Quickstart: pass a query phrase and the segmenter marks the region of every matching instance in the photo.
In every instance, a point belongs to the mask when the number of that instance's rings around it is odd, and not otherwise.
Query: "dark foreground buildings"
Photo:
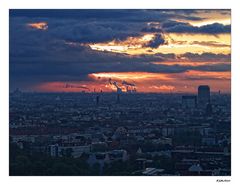
[[[10,175],[150,175],[195,175],[221,175],[231,175],[231,94],[211,94],[211,103],[209,86],[199,86],[197,100],[195,94],[185,98],[182,94],[146,94],[142,93],[128,94],[121,93],[121,101],[116,101],[117,93],[14,93],[10,94]],[[206,109],[195,105],[200,103],[206,104]]]

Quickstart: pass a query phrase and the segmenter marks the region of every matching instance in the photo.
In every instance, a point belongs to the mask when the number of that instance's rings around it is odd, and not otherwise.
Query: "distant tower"
[[[117,93],[122,93],[122,89],[117,85],[117,82],[113,82],[113,84],[117,89]]]
[[[206,106],[209,102],[210,104],[210,87],[207,85],[200,85],[198,88],[198,106],[201,108],[206,108]]]
[[[100,98],[98,94],[96,97],[96,105],[99,105],[99,100]]]

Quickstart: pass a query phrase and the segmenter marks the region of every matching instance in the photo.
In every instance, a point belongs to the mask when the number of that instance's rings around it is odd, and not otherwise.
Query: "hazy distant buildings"
[[[22,91],[18,88],[17,88],[11,93],[15,96],[20,96],[22,93]]]
[[[196,108],[197,106],[197,97],[196,96],[192,96],[188,95],[190,96],[182,96],[182,107],[185,108]]]
[[[198,88],[198,107],[203,108],[205,108],[208,103],[210,103],[210,87],[207,85],[200,85]]]
[[[120,96],[121,95],[117,94],[117,103],[120,103]]]
[[[35,172],[36,161],[43,161],[43,166],[49,166],[44,161],[49,155],[54,161],[69,165],[68,160],[79,162],[84,165],[77,166],[75,175],[175,175],[231,175],[231,111],[230,107],[231,95],[220,95],[213,93],[210,100],[204,108],[197,109],[197,94],[176,94],[146,93],[129,94],[124,92],[100,93],[64,93],[58,94],[42,93],[23,93],[19,98],[10,93],[9,128],[11,148],[17,146],[25,152],[27,157],[33,154],[32,166],[28,172],[32,175],[45,174],[44,170]],[[21,164],[11,158],[10,163],[11,174],[16,175]],[[126,171],[117,165],[125,161],[129,161],[121,164],[128,164],[130,169]],[[160,160],[169,160],[158,168],[154,165]],[[10,154],[16,156],[23,155],[22,152],[17,154],[11,149]],[[210,92],[206,99],[209,100]],[[181,102],[183,107],[178,107]],[[218,114],[218,108],[222,110]],[[40,110],[36,112],[28,110]],[[171,163],[171,171],[168,170]],[[202,95],[201,88],[199,94]],[[59,175],[57,170],[56,175]]]
[[[212,112],[212,107],[211,103],[207,103],[206,108],[206,114],[207,116],[211,116]]]

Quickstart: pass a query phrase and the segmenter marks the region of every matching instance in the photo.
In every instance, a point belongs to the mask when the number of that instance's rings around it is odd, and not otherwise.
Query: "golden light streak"
[[[164,53],[162,54],[174,53],[178,55],[188,52],[202,54],[200,53],[208,52],[216,54],[230,54],[230,34],[218,34],[218,36],[213,35],[195,34],[180,34],[173,33],[169,34],[165,34],[165,38],[168,43],[169,44],[161,45],[157,48],[146,47],[146,44],[154,38],[154,34],[146,34],[141,37],[130,37],[123,41],[116,41],[114,40],[110,42],[90,44],[91,49],[96,50],[102,51],[106,51],[118,53],[122,53],[132,55],[151,54]],[[206,42],[210,42],[209,46]],[[214,44],[211,43],[216,43]]]
[[[158,86],[154,85],[149,87],[151,89],[157,90],[161,90],[166,91],[164,90],[171,91],[172,91],[176,88],[174,86],[170,85],[162,85]]]
[[[190,22],[191,25],[199,27],[202,26],[206,25],[211,24],[217,23],[225,25],[229,25],[231,24],[231,20],[227,18],[228,19],[216,19],[203,21],[197,22],[196,21],[194,22],[195,21]]]
[[[169,74],[159,73],[141,72],[108,72],[104,73],[94,73],[89,75],[90,79],[91,77],[97,79],[101,78],[105,78],[109,79],[109,78],[113,79],[122,80],[144,80],[149,79],[168,80],[172,79],[167,75]]]
[[[174,53],[178,55],[188,52],[201,54],[202,53],[208,52],[216,54],[231,54],[231,37],[230,33],[222,34],[205,34],[191,33],[193,34],[185,33],[164,33],[164,37],[168,44],[161,45],[157,48],[150,48],[145,44],[154,39],[155,34],[150,34],[146,32],[142,36],[138,37],[129,37],[123,41],[118,41],[114,40],[110,42],[97,43],[88,45],[94,50],[105,51],[120,53],[123,53],[131,55],[152,54],[161,53],[166,54],[170,53]],[[176,21],[185,22],[198,27],[210,24],[217,23],[225,25],[231,25],[231,10],[208,10],[210,11],[202,10],[197,10],[190,15],[195,16],[203,18],[199,20],[173,19],[171,19]],[[158,22],[150,22],[146,25],[156,28],[161,28],[161,24]]]
[[[152,40],[154,38],[154,34],[146,34],[140,37],[128,37],[126,40],[122,41],[114,40],[109,42],[103,43],[90,44],[91,49],[95,50],[104,51],[109,51],[121,53],[127,53],[127,51],[132,50],[141,49],[143,46],[145,44]]]
[[[219,61],[218,63],[214,62],[204,62],[188,61],[165,61],[161,62],[151,62],[151,63],[159,65],[163,65],[172,66],[176,65],[183,66],[195,66],[193,67],[199,66],[203,66],[207,65],[209,66],[219,64]],[[230,64],[230,62],[221,62],[221,64]]]

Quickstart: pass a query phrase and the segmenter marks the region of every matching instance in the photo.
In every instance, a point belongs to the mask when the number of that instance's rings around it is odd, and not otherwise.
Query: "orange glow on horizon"
[[[90,77],[99,78],[105,78],[109,79],[109,78],[126,80],[127,79],[136,80],[153,79],[157,79],[168,80],[170,79],[167,74],[162,73],[158,73],[142,72],[107,72],[105,73],[94,73],[89,75]]]
[[[204,80],[204,76],[206,78],[214,78],[220,80],[226,80],[230,81],[231,79],[231,72],[229,71],[220,72],[208,71],[203,71],[205,72],[201,71],[190,70],[184,73],[184,74],[190,77],[194,77],[203,78]]]
[[[223,92],[230,92],[231,82],[231,72],[210,72],[190,70],[182,73],[159,73],[137,72],[116,72],[94,73],[88,75],[89,79],[88,81],[68,82],[49,82],[38,84],[34,89],[38,91],[47,92],[81,92],[83,91],[87,93],[90,92],[116,92],[117,88],[116,85],[122,89],[122,92],[126,92],[128,88],[132,90],[135,89],[139,92],[149,93],[152,92],[156,93],[165,92],[187,92],[194,93],[199,85],[206,84],[210,86],[212,91],[216,91],[220,90]],[[123,83],[124,81],[134,85],[128,87]]]

